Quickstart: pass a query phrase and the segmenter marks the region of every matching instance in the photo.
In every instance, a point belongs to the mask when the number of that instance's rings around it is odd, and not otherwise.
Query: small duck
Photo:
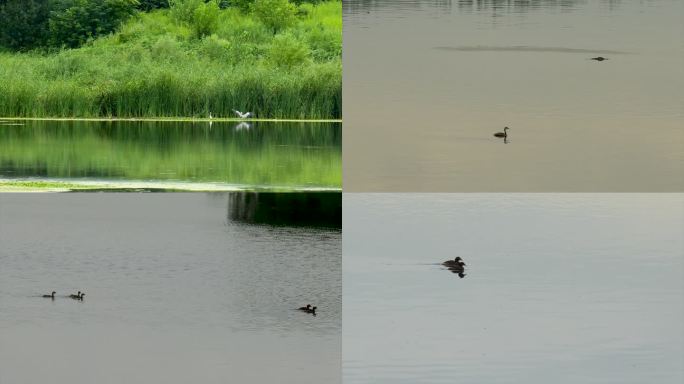
[[[305,311],[309,311],[311,308],[311,304],[307,304],[306,306],[298,308],[298,310]]]
[[[449,260],[442,263],[442,265],[448,268],[453,272],[454,270],[459,271],[463,271],[466,264],[465,264],[461,258],[462,257],[457,257],[453,260]]]
[[[75,299],[80,299],[81,297],[81,291],[77,291],[79,292],[75,295],[73,294],[69,295],[70,298]]]
[[[505,127],[503,131],[504,132],[498,132],[493,135],[496,137],[508,138],[507,137],[507,130],[511,128]]]
[[[601,61],[608,60],[608,59],[604,57],[599,56],[597,57],[591,58],[591,60],[599,61],[599,62]]]
[[[43,298],[50,298],[54,300],[56,292],[54,291],[52,291],[51,295],[42,295]]]
[[[318,307],[314,306],[312,307],[310,307],[312,308],[308,310],[305,312],[313,314],[315,317],[316,313],[316,308]]]

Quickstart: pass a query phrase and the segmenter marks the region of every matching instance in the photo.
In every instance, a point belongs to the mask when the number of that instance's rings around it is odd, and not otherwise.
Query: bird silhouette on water
[[[316,308],[318,307],[314,306],[312,308],[311,304],[307,304],[307,305],[303,307],[299,307],[298,310],[316,315]]]
[[[497,137],[506,139],[507,137],[507,130],[511,128],[507,127],[505,127],[503,131],[504,132],[500,132],[494,133],[494,136]]]
[[[465,268],[466,264],[465,263],[462,259],[461,257],[457,257],[453,260],[448,260],[442,263],[442,265],[446,267],[448,270],[455,274],[458,274],[460,278],[462,278],[466,276],[465,272]]]

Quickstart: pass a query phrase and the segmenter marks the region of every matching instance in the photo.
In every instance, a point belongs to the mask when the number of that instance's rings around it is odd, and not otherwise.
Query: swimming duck
[[[81,295],[81,291],[77,291],[79,292],[75,295],[73,294],[69,295],[70,298],[75,299],[80,299]]]
[[[458,271],[463,271],[466,264],[465,264],[461,258],[462,257],[457,257],[453,260],[448,260],[441,264],[453,271],[455,270]]]
[[[316,315],[316,308],[318,307],[314,306],[311,309],[307,310],[307,313],[312,313],[310,314]]]
[[[599,56],[597,57],[591,58],[591,60],[600,61],[608,60],[608,59],[604,57]]]
[[[500,137],[507,138],[507,133],[506,131],[511,128],[505,127],[503,131],[504,132],[498,132],[493,135],[496,137]]]
[[[56,292],[54,291],[52,291],[51,295],[42,295],[42,297],[47,298],[49,298],[54,299],[55,297]]]
[[[311,304],[307,304],[305,307],[301,307],[297,309],[299,310],[304,311],[309,311],[311,308]]]

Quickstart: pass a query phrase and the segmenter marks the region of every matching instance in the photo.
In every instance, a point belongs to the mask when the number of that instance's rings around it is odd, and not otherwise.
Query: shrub
[[[157,61],[172,61],[180,58],[180,45],[178,41],[171,35],[167,35],[160,38],[151,46],[150,51],[152,58]]]
[[[342,38],[341,34],[333,30],[328,29],[318,26],[320,27],[314,28],[307,33],[307,41],[312,50],[313,57],[318,61],[324,61],[333,60],[340,57],[342,52]]]
[[[201,52],[206,56],[214,60],[227,60],[229,56],[231,45],[228,41],[220,38],[215,35],[212,35],[202,40]]]
[[[217,1],[209,1],[211,2],[201,4],[193,11],[192,28],[196,36],[201,37],[210,35],[216,31],[218,24],[219,10],[220,12],[219,6]]]
[[[272,30],[274,34],[283,29],[293,24],[296,18],[297,8],[287,0],[255,0],[251,7],[252,13],[263,23]]]
[[[169,0],[170,7],[171,11],[171,16],[178,22],[182,22],[192,24],[193,19],[195,10],[202,4],[204,3],[203,0]]]
[[[276,66],[290,68],[294,66],[300,65],[307,61],[309,57],[309,50],[306,44],[298,40],[289,34],[282,34],[274,37],[269,49],[268,54],[269,61]]]

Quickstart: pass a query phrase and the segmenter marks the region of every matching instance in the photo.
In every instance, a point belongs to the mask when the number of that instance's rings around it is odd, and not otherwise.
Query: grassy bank
[[[64,182],[33,181],[31,180],[0,180],[0,192],[61,192],[83,190],[91,190],[93,187]]]
[[[328,1],[316,5],[304,4],[300,6],[294,23],[276,33],[253,15],[231,8],[221,10],[216,28],[210,36],[198,37],[190,26],[177,22],[167,10],[141,13],[126,23],[114,34],[94,40],[80,48],[48,52],[0,53],[0,116],[30,117],[206,117],[209,113],[217,117],[233,117],[232,109],[255,112],[258,118],[319,119],[333,119],[341,117],[341,1]]]

